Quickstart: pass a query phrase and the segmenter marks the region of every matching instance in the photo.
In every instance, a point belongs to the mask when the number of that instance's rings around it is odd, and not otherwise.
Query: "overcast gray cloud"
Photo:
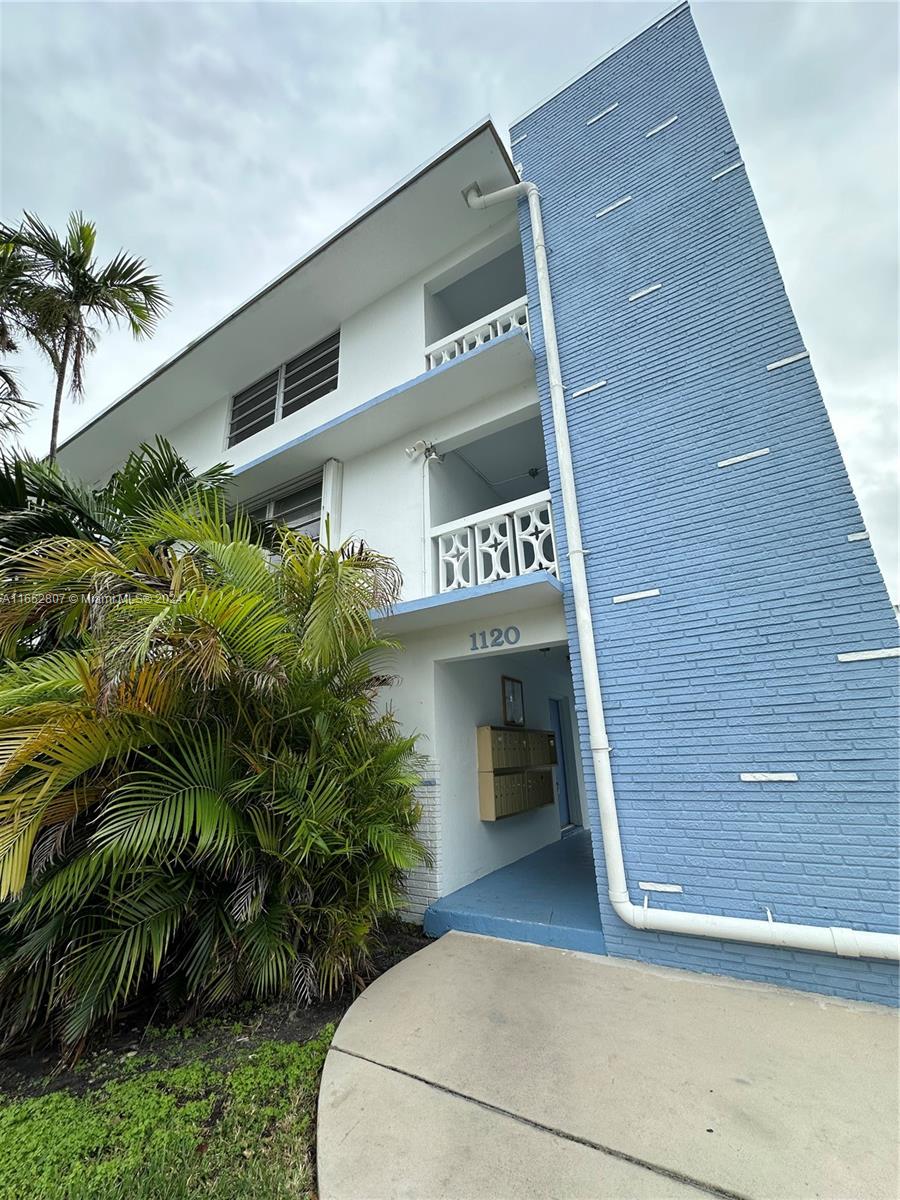
[[[669,7],[662,4],[115,4],[0,4],[3,82],[0,199],[7,220],[26,207],[59,226],[72,208],[81,208],[100,224],[102,254],[124,246],[146,257],[162,277],[175,305],[153,342],[135,345],[125,334],[108,335],[89,367],[87,403],[63,414],[67,434],[488,111],[501,127]],[[897,8],[890,3],[694,3],[694,14],[732,121],[883,570],[895,597],[900,593],[897,535]],[[49,381],[41,365],[22,355],[22,380],[35,399],[48,395]],[[48,415],[43,410],[31,425],[26,444],[41,452],[47,443]]]

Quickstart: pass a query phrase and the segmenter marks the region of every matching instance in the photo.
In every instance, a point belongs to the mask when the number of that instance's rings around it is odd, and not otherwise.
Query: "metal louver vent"
[[[281,416],[288,416],[337,388],[338,378],[340,336],[339,331],[285,365]]]
[[[245,513],[255,521],[276,523],[318,540],[321,530],[323,485],[321,471],[315,471],[296,481],[291,492],[280,492],[268,498],[256,498],[246,502],[242,506]]]
[[[338,384],[340,335],[338,331],[269,374],[233,397],[228,439],[229,447],[242,441],[336,389]]]
[[[275,370],[233,398],[228,442],[230,446],[243,440],[275,422],[278,391],[279,371]]]
[[[276,499],[272,506],[271,520],[282,524],[299,533],[306,534],[314,539],[318,539],[321,523],[322,487],[320,482],[312,486]]]

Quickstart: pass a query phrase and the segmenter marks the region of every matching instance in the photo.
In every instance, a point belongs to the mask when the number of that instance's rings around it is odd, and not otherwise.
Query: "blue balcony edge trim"
[[[373,610],[370,614],[373,620],[383,620],[419,611],[425,611],[444,606],[452,606],[467,600],[500,593],[534,585],[540,583],[548,583],[562,595],[563,587],[560,581],[548,571],[539,571],[494,582],[437,594],[399,603],[389,610]]]
[[[316,427],[287,441],[233,470],[232,477],[238,477],[293,448],[313,439],[321,434],[358,416],[376,406],[418,386],[425,381],[453,368],[464,362],[468,362],[513,338],[520,337],[528,341],[526,334],[520,327],[516,327],[448,362],[428,370],[378,395]]]

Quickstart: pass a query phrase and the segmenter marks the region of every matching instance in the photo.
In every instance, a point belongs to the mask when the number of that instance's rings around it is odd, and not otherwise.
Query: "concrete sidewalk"
[[[452,932],[379,978],[350,1008],[338,1030],[326,1063],[319,1103],[318,1159],[320,1200],[375,1200],[404,1196],[418,1200],[577,1200],[642,1200],[709,1195],[763,1200],[896,1200],[898,1189],[897,1135],[898,1055],[896,1014],[888,1009],[542,947]]]

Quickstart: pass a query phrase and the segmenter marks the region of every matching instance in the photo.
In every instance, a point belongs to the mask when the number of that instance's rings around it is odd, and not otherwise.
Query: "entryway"
[[[440,898],[424,911],[425,932],[435,937],[454,930],[595,953],[605,953],[590,831],[583,827],[584,783],[574,712],[574,695],[567,645],[560,643],[516,652],[486,653],[435,663],[435,705],[440,784]]]

